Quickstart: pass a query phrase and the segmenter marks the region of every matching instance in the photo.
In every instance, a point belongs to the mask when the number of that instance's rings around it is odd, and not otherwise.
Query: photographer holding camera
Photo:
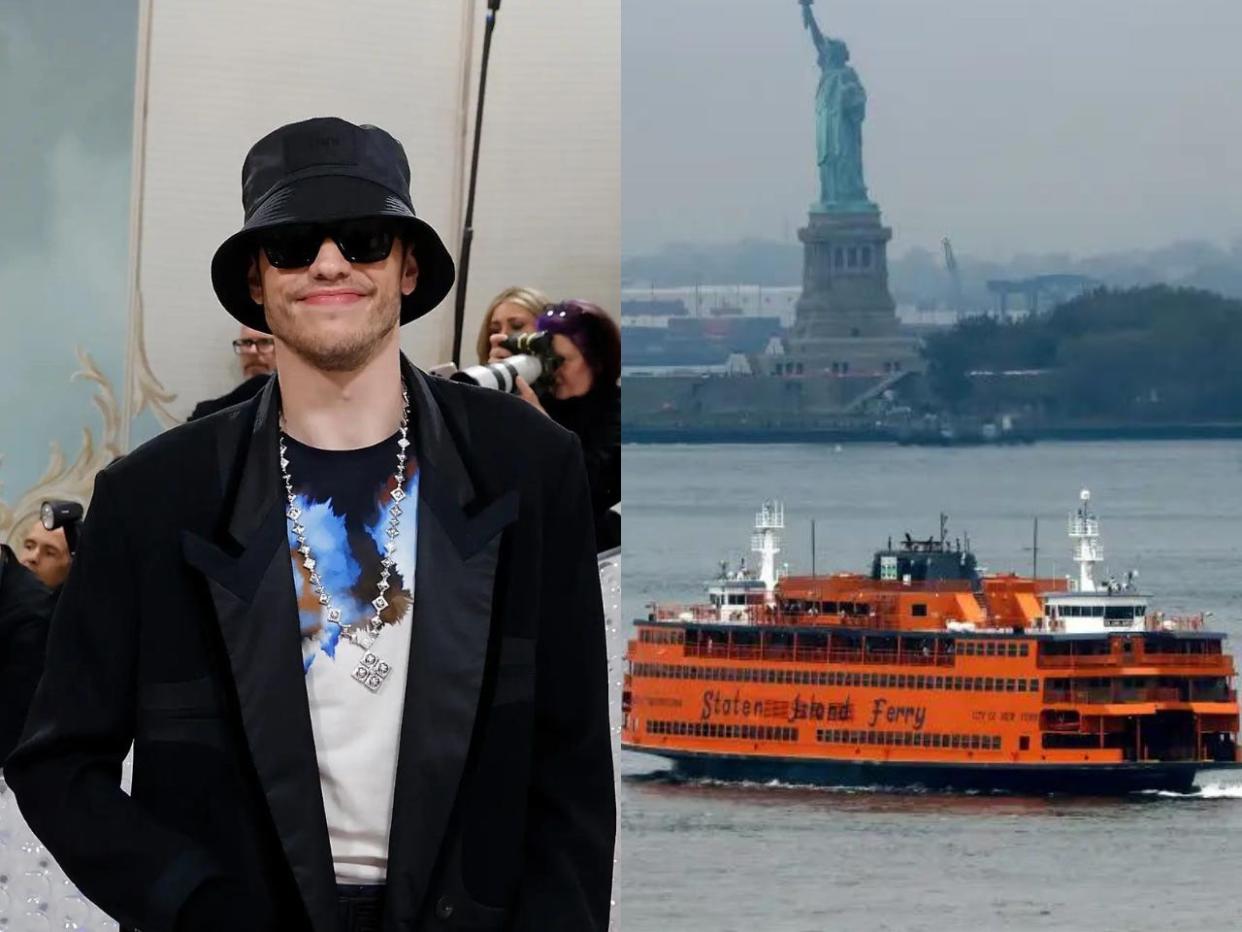
[[[533,388],[521,375],[515,376],[516,391],[524,400],[579,437],[584,451],[594,510],[598,553],[620,546],[620,517],[610,508],[620,502],[620,375],[621,341],[618,326],[602,308],[588,301],[570,300],[546,307],[535,323],[536,333],[551,335],[552,372],[540,377]],[[514,355],[504,344],[515,339],[496,332],[490,338],[492,348],[489,360],[497,363]]]
[[[0,767],[19,739],[28,709],[43,668],[47,631],[54,603],[53,594],[34,573],[21,564],[13,550],[0,543],[0,644],[4,645],[0,652]]]
[[[492,299],[482,320],[476,343],[476,351],[479,364],[485,364],[493,360],[492,352],[493,346],[492,337],[498,335],[506,337],[525,332],[534,333],[537,319],[552,302],[541,290],[524,286],[513,286],[503,290]]]
[[[21,539],[21,557],[6,545],[0,544],[0,767],[17,742],[44,665],[48,626],[62,585],[69,571],[84,511],[79,502],[52,500],[43,503],[41,510]]]

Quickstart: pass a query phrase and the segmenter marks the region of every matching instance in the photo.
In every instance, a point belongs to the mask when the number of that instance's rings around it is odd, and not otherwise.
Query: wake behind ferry
[[[870,574],[785,576],[776,569],[785,514],[781,503],[765,503],[757,515],[752,544],[760,569],[723,567],[702,605],[652,604],[628,645],[622,699],[622,747],[668,759],[683,777],[803,784],[1114,795],[1146,790],[1191,791],[1198,773],[1239,769],[1236,673],[1223,633],[1207,630],[1205,615],[1173,616],[1154,610],[1134,579],[1096,581],[1102,554],[1098,521],[1085,489],[1067,524],[1078,572],[1075,579],[982,573],[968,545],[947,541],[942,517],[940,537],[891,543],[874,554]]]

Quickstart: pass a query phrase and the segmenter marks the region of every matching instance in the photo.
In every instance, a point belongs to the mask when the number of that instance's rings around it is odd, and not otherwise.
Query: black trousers
[[[385,885],[350,885],[338,884],[338,905],[340,921],[345,932],[380,932],[382,923]]]

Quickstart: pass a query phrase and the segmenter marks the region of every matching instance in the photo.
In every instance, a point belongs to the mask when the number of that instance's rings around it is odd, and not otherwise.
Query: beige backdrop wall
[[[166,394],[158,418],[164,427],[186,416],[197,401],[227,392],[239,379],[229,344],[237,328],[215,300],[208,273],[212,251],[241,224],[240,167],[249,144],[279,124],[316,115],[332,115],[383,126],[403,141],[411,162],[415,210],[438,229],[455,255],[459,248],[486,3],[373,0],[344,4],[334,0],[216,0],[210,4],[168,1],[151,7],[144,162],[135,194],[141,204],[138,324],[150,374]],[[489,297],[509,284],[533,284],[558,297],[583,297],[619,309],[619,0],[508,0],[498,17],[488,81],[463,356],[467,355]],[[453,296],[433,314],[404,329],[403,344],[415,362],[426,367],[450,358]]]

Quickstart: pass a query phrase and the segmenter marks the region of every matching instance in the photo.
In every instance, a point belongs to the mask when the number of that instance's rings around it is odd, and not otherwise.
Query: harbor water
[[[676,782],[660,758],[621,752],[618,903],[620,926],[626,932],[939,932],[943,930],[1073,930],[1151,932],[1242,929],[1242,902],[1235,882],[1242,857],[1242,779],[1205,777],[1192,795],[1144,794],[1113,800]],[[785,501],[786,521],[782,559],[794,573],[811,571],[811,521],[815,521],[815,571],[868,571],[872,551],[909,532],[918,539],[939,534],[939,512],[948,513],[948,538],[967,538],[985,570],[1063,574],[1073,571],[1065,519],[1086,487],[1101,523],[1105,577],[1134,570],[1153,607],[1174,614],[1209,612],[1208,627],[1228,632],[1227,650],[1242,652],[1242,441],[1063,443],[991,448],[914,448],[889,445],[803,446],[625,446],[623,454],[625,508],[623,622],[612,634],[613,670],[620,671],[625,638],[649,601],[695,602],[721,562],[746,556],[755,510],[766,497]]]

